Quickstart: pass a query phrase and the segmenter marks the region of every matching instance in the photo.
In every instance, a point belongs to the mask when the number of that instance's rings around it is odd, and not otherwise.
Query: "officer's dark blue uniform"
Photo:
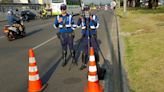
[[[55,28],[59,28],[59,32],[57,34],[60,39],[62,47],[62,51],[63,49],[62,54],[64,59],[63,66],[67,65],[66,64],[67,48],[68,45],[71,53],[72,59],[73,61],[71,62],[75,62],[75,53],[73,45],[74,33],[75,32],[73,32],[76,26],[74,23],[74,21],[72,17],[73,16],[67,13],[66,12],[66,5],[64,4],[61,5],[61,10],[62,14],[57,16],[54,22],[54,26]]]
[[[82,40],[83,45],[82,48],[83,46],[82,61],[83,63],[80,69],[83,70],[81,69],[86,68],[86,66],[88,59],[88,41],[89,41],[88,39],[88,35],[90,38],[90,42],[89,42],[91,46],[94,48],[95,52],[95,56],[97,59],[97,61],[99,61],[98,58],[98,50],[96,42],[97,38],[96,40],[96,34],[97,34],[96,30],[99,26],[99,21],[97,16],[95,15],[89,15],[88,17],[84,14],[85,15],[80,18],[79,19],[77,23],[77,26],[82,28],[82,31],[81,32],[83,37]],[[84,7],[84,13],[86,10],[89,14],[89,7],[87,6]]]

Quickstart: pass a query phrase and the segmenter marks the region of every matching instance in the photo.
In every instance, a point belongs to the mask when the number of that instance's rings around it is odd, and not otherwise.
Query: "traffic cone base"
[[[103,90],[102,86],[96,83],[97,84],[92,84],[92,86],[89,86],[89,85],[86,87],[84,92],[103,92]],[[93,85],[94,85],[94,86],[93,87]]]
[[[37,90],[36,89],[32,90],[33,89],[27,91],[30,92],[42,92],[48,85],[49,84],[44,84],[42,87]],[[34,85],[33,87],[35,87]]]

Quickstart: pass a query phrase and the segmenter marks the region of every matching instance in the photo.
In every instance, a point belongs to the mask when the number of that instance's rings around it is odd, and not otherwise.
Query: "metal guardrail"
[[[39,11],[44,5],[38,4],[31,4],[17,3],[0,3],[0,21],[2,21],[6,20],[6,15],[8,10],[12,9],[14,11],[17,9],[22,11],[23,10],[32,10],[34,13]]]
[[[17,8],[19,11],[26,10],[30,10],[34,13],[38,15],[39,12],[42,7],[44,7],[44,5],[38,4],[28,4],[16,3],[18,4],[14,3],[0,3],[0,21],[2,21],[6,20],[6,15],[8,10],[12,9],[14,12]],[[79,5],[68,5],[68,12],[72,14],[73,13],[74,14],[79,13],[81,9]]]
[[[0,6],[0,12],[3,13],[7,12],[9,9],[13,9],[13,10],[17,9],[21,10],[30,9],[38,10],[42,8],[41,7],[45,6],[44,5],[38,4],[30,4],[16,3],[1,3]]]

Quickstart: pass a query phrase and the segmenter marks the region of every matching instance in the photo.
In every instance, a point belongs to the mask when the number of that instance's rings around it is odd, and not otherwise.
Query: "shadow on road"
[[[42,31],[42,29],[39,29],[35,30],[31,32],[27,33],[27,36],[29,36],[37,33],[41,31]]]
[[[77,44],[74,45],[76,53],[76,61],[79,61],[77,62],[82,61],[77,59],[79,59],[81,54],[83,50],[83,39],[79,38],[81,39],[78,39],[75,43]],[[100,48],[101,40],[97,39],[97,41]],[[96,45],[97,45],[97,44],[96,43]]]
[[[42,79],[44,85],[45,84],[46,84],[54,72],[57,68],[60,63],[60,62],[62,59],[62,57],[60,57],[54,65],[45,73],[41,79]]]
[[[106,59],[101,67],[107,70],[106,71],[104,78],[104,85],[105,83],[104,88],[104,92],[114,92],[113,87],[113,78],[111,77],[113,74],[113,69],[112,71],[113,67],[109,62],[110,62],[110,61]]]

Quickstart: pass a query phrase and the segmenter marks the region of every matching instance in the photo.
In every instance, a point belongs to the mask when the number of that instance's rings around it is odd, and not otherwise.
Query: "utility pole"
[[[123,9],[124,15],[125,16],[127,16],[127,0],[123,0],[123,4],[124,10]]]
[[[120,0],[116,0],[117,7],[120,8],[120,3],[121,1]]]

